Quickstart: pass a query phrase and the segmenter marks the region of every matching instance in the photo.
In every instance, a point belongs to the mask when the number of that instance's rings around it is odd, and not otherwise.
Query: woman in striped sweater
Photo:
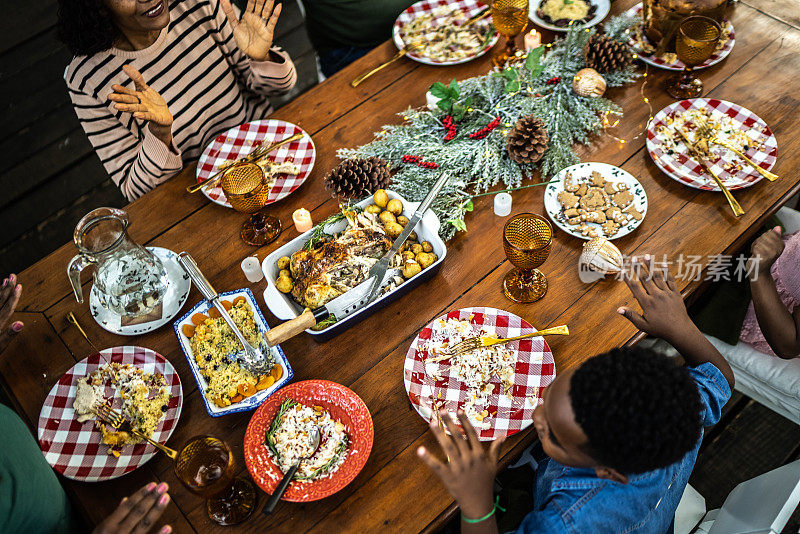
[[[102,163],[128,200],[133,200],[175,175],[187,160],[196,159],[207,144],[223,131],[245,122],[263,118],[273,110],[267,97],[285,93],[295,85],[296,73],[289,55],[272,45],[274,28],[281,10],[280,4],[273,9],[273,0],[249,0],[242,17],[237,16],[229,0],[59,0],[59,36],[75,55],[65,74],[69,94],[78,117]]]

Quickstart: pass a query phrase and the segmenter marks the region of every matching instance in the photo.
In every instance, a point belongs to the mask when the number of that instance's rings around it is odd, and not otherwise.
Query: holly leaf
[[[474,207],[474,205],[471,199],[470,198],[462,207],[463,211],[468,212],[469,212],[473,211]]]
[[[518,79],[506,84],[506,85],[503,92],[507,94],[519,91],[520,87],[520,83]]]
[[[447,113],[450,113],[452,105],[452,101],[448,98],[444,98],[440,100],[436,104],[438,108]]]
[[[466,231],[467,230],[465,222],[461,219],[450,219],[446,221],[446,222],[454,227],[458,230],[462,231]]]
[[[450,97],[454,100],[458,99],[460,95],[460,89],[456,80],[457,79],[453,79],[450,84],[448,88],[448,89],[450,93]]]
[[[463,117],[466,111],[466,107],[462,104],[458,103],[454,103],[452,107],[452,113],[453,117],[456,122],[460,121]]]
[[[534,69],[540,66],[540,60],[545,48],[542,44],[540,46],[530,51],[527,55],[525,65],[526,69],[532,72],[534,71]]]
[[[472,106],[473,100],[472,96],[468,97],[463,101],[463,105],[468,108]]]
[[[432,95],[438,98],[448,98],[449,94],[447,86],[441,82],[434,82],[429,89]]]

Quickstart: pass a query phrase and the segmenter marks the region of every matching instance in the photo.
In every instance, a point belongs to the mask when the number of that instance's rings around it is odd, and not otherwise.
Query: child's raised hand
[[[769,273],[772,266],[783,251],[785,245],[781,236],[781,228],[777,226],[771,230],[766,232],[754,241],[751,247],[750,267],[755,270],[760,274],[765,274]]]
[[[642,308],[642,315],[637,313],[629,307],[619,307],[618,312],[629,320],[639,329],[649,334],[669,341],[680,335],[688,329],[697,330],[688,315],[683,299],[671,274],[665,270],[658,271],[651,275],[645,263],[637,257],[635,268],[625,275],[624,279],[631,292]]]
[[[443,462],[434,457],[425,447],[419,447],[417,452],[421,459],[435,472],[458,503],[464,516],[468,518],[481,518],[493,510],[493,482],[496,474],[499,450],[504,438],[500,438],[491,443],[489,450],[485,451],[466,415],[459,410],[458,416],[464,430],[463,434],[456,426],[449,413],[442,413],[442,418],[450,434],[448,437],[436,421],[432,421],[430,426],[433,433],[449,461]]]

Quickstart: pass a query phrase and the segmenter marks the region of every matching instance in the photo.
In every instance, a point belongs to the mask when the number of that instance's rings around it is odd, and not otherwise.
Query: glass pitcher
[[[131,240],[127,232],[129,224],[128,214],[122,210],[104,207],[93,210],[80,220],[74,231],[74,242],[80,253],[71,260],[67,272],[77,301],[83,303],[80,273],[87,267],[94,266],[94,285],[98,293],[100,304],[105,308],[121,316],[134,317],[148,314],[162,302],[167,289],[167,275],[162,262],[149,251]]]

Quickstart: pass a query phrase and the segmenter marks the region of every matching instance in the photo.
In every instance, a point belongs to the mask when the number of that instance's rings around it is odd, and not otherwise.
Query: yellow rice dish
[[[223,409],[273,385],[283,375],[283,368],[276,363],[268,374],[255,375],[227,357],[241,350],[241,345],[235,335],[213,307],[208,315],[197,313],[191,317],[193,325],[184,325],[183,332],[190,340],[191,350],[200,372],[208,385],[204,393],[207,398]],[[262,335],[254,318],[252,309],[244,297],[238,297],[232,302],[222,301],[232,319],[249,343],[256,347],[260,344]]]

